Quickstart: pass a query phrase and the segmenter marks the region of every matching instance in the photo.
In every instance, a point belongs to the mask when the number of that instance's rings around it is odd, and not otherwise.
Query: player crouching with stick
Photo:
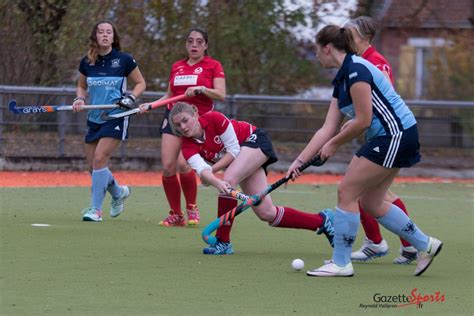
[[[195,107],[185,102],[177,102],[170,113],[170,123],[175,134],[182,137],[182,150],[183,156],[200,177],[203,183],[212,185],[219,191],[218,204],[218,217],[237,206],[237,200],[227,195],[230,189],[239,185],[244,193],[248,195],[255,195],[267,187],[266,167],[277,161],[270,138],[266,132],[246,122],[231,120],[219,112],[212,111],[199,116]],[[323,211],[318,214],[305,213],[285,206],[274,206],[270,196],[266,196],[258,205],[252,207],[256,215],[263,221],[274,227],[304,229],[314,231],[318,230],[318,234],[325,234],[331,244],[333,236],[332,221],[332,212],[327,210]],[[203,254],[221,255],[232,254],[233,250],[229,235],[234,221],[232,220],[217,229],[216,236],[217,242],[203,249]],[[225,169],[223,180],[217,178],[214,173]]]

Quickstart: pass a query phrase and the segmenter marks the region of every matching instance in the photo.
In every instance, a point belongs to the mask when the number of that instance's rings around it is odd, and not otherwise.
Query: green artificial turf
[[[412,277],[415,265],[399,266],[392,263],[400,245],[398,238],[383,228],[382,232],[392,251],[386,256],[370,262],[354,264],[355,274],[353,278],[312,278],[305,275],[305,270],[317,267],[331,257],[331,250],[325,238],[309,231],[272,228],[262,222],[249,210],[236,218],[232,236],[235,254],[230,256],[207,256],[202,254],[201,229],[216,216],[216,190],[199,187],[198,205],[201,211],[201,225],[196,228],[167,228],[158,226],[158,222],[166,216],[168,207],[161,187],[135,187],[122,215],[116,218],[108,217],[110,198],[106,198],[102,223],[82,222],[80,210],[88,205],[90,188],[0,188],[1,209],[0,236],[1,247],[0,272],[0,315],[254,315],[413,314],[467,315],[473,313],[473,232],[474,190],[471,184],[398,184],[392,189],[402,197],[418,227],[444,242],[443,250],[423,276]],[[307,211],[314,211],[336,205],[336,186],[291,185],[286,189],[278,189],[272,196],[275,203]],[[444,296],[444,302],[424,302],[421,306],[391,307],[398,302],[375,302],[373,297],[408,297],[416,287],[418,294]],[[291,261],[296,258],[304,259],[306,265],[304,272],[291,269]],[[361,227],[354,249],[358,249],[363,241],[363,231]],[[47,223],[51,227],[31,227],[32,223]]]

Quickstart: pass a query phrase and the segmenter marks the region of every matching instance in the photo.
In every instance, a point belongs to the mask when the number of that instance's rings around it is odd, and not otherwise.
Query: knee
[[[108,161],[108,156],[104,155],[98,154],[94,156],[92,163],[92,169],[99,169],[103,168],[107,165]]]
[[[264,202],[258,206],[256,206],[252,207],[252,208],[259,219],[263,221],[267,222],[271,224],[275,219],[276,213],[275,207],[272,205],[268,205],[268,204]]]
[[[162,162],[163,166],[163,175],[167,177],[172,176],[176,174],[176,162],[164,162],[164,161]]]
[[[179,173],[187,173],[193,170],[192,169],[189,165],[190,164],[184,163],[178,163],[177,169]]]

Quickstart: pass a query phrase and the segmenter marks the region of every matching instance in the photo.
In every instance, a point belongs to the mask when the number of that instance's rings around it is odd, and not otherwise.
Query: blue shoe
[[[230,255],[234,253],[231,242],[222,242],[218,241],[216,244],[203,248],[203,254],[212,255]]]
[[[317,230],[317,234],[320,235],[320,234],[324,234],[328,240],[332,248],[333,246],[334,248],[333,238],[334,240],[334,229],[333,225],[334,219],[334,215],[331,208],[330,210],[329,208],[322,211],[319,213],[324,219],[323,225]]]

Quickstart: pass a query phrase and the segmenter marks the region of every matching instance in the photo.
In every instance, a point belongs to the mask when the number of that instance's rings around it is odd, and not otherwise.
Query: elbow
[[[221,89],[216,89],[214,90],[215,94],[215,98],[213,99],[217,99],[216,100],[224,102],[226,97],[226,92]]]

